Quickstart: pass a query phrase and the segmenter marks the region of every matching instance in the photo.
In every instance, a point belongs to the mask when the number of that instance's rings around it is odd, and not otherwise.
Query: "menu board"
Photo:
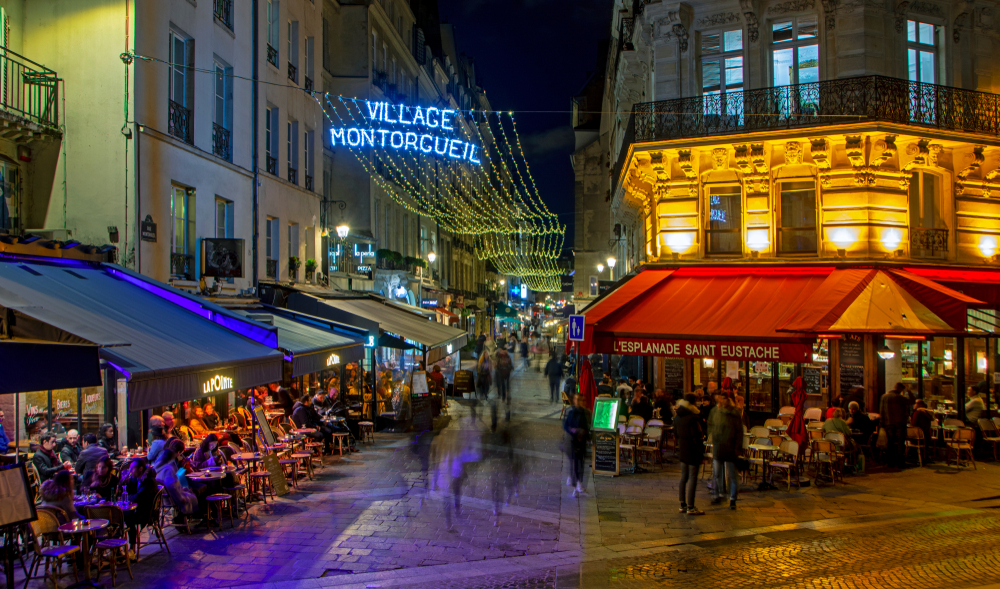
[[[280,496],[287,494],[288,490],[287,482],[280,464],[278,458],[277,454],[271,453],[265,455],[262,460],[265,469],[269,474],[269,479],[275,495]]]
[[[685,360],[681,358],[663,358],[664,368],[664,390],[668,393],[672,395],[674,399],[678,399],[684,394],[685,390],[684,368]]]
[[[596,431],[608,431],[617,432],[618,418],[620,399],[614,398],[597,398],[595,401],[592,429]]]
[[[862,335],[846,334],[839,342],[839,363],[838,367],[839,379],[839,390],[841,394],[847,394],[856,386],[864,387],[864,339]]]
[[[411,394],[414,396],[424,396],[429,394],[427,382],[427,375],[425,371],[414,371],[412,374],[412,379]]]
[[[604,475],[617,476],[619,473],[619,439],[617,433],[601,432],[594,432],[593,447],[592,470],[594,475]]]
[[[432,429],[433,425],[432,409],[430,397],[426,396],[415,396],[412,400],[412,417],[413,415],[412,427],[413,431],[420,432],[428,431]]]
[[[802,375],[804,384],[805,392],[808,394],[812,394],[816,395],[821,394],[822,380],[822,372],[820,368],[804,367]]]
[[[456,396],[466,393],[475,393],[474,375],[472,371],[468,370],[460,370],[455,372],[454,377],[454,385],[453,394]]]

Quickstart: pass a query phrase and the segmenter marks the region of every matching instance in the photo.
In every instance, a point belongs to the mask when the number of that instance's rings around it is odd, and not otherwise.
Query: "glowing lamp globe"
[[[350,231],[349,226],[345,224],[341,224],[336,227],[336,232],[338,236],[341,240],[346,239]]]

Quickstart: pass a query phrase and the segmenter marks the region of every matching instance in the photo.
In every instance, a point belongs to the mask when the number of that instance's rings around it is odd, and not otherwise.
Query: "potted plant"
[[[306,277],[307,282],[312,282],[313,278],[316,268],[317,270],[318,265],[315,259],[310,258],[305,261],[305,265]]]
[[[289,280],[293,282],[297,280],[297,273],[299,268],[301,264],[300,259],[296,256],[291,256],[288,261],[289,275]]]

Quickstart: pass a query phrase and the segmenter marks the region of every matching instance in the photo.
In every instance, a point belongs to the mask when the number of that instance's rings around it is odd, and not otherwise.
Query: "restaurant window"
[[[819,62],[818,23],[816,15],[807,15],[772,23],[772,86],[786,86],[819,82]],[[799,114],[815,114],[818,109],[818,89],[814,87],[795,88],[785,99],[781,99],[779,108],[784,115]]]
[[[743,34],[742,28],[728,31],[702,34],[700,47],[701,51],[701,82],[706,126],[730,126],[742,123],[743,117],[742,94],[744,79]]]
[[[742,254],[742,198],[740,186],[717,186],[709,185],[706,190],[708,194],[708,206],[707,253],[711,255],[720,254]]]
[[[780,200],[778,226],[779,253],[817,253],[817,206],[815,182],[811,180],[806,181],[786,181],[780,183]]]

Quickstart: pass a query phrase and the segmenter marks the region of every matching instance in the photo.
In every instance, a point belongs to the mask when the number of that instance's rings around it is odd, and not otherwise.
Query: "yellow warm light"
[[[998,245],[996,237],[992,236],[981,236],[978,246],[983,256],[987,258],[993,257],[996,254]]]
[[[690,249],[694,242],[694,232],[674,232],[672,233],[667,233],[664,238],[665,244],[673,253],[682,253]]]
[[[753,251],[760,251],[766,249],[769,245],[769,233],[767,229],[747,230],[747,246]]]
[[[838,228],[830,231],[830,240],[840,249],[846,249],[852,245],[856,240],[854,233],[850,229],[844,228]]]
[[[902,240],[902,232],[898,229],[890,228],[883,230],[881,238],[881,242],[888,252],[895,251],[898,247]]]

